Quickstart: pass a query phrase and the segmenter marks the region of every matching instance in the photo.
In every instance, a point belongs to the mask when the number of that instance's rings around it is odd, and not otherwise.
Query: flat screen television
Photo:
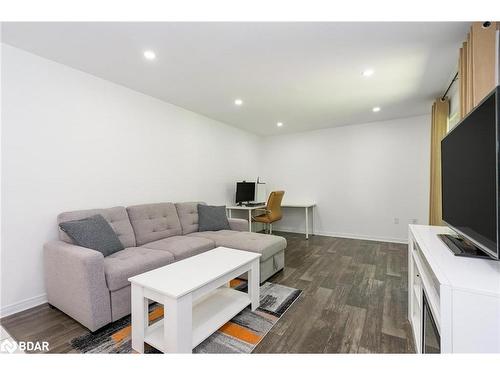
[[[255,182],[248,182],[245,181],[241,182],[237,182],[236,191],[236,197],[235,201],[239,204],[245,202],[249,202],[254,201],[255,195]]]
[[[454,128],[445,136],[441,142],[442,194],[442,213],[443,221],[459,235],[440,237],[456,255],[489,257],[499,260],[499,192],[498,188],[499,168],[499,87],[497,87],[470,113]]]

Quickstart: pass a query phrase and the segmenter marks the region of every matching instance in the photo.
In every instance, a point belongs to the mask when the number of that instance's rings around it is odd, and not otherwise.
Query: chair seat
[[[281,220],[282,216],[281,203],[284,195],[284,191],[274,191],[270,193],[266,207],[264,211],[265,213],[259,215],[253,218],[253,221],[262,223],[266,224],[270,224],[279,220]]]
[[[253,221],[258,222],[264,223],[268,224],[272,222],[267,214],[264,214],[253,217]]]
[[[149,249],[141,247],[129,247],[104,258],[104,269],[107,286],[110,291],[115,291],[129,285],[128,278],[169,264],[174,261],[174,256],[169,252]]]
[[[206,238],[201,238],[185,236],[173,236],[142,245],[142,247],[162,251],[166,251],[172,254],[176,261],[196,255],[215,248],[215,243],[213,240]]]

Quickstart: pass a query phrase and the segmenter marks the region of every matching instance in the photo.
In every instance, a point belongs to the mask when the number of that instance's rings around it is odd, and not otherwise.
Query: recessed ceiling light
[[[372,69],[367,69],[363,71],[362,74],[365,77],[369,77],[373,75],[374,74],[374,70]]]
[[[154,60],[156,57],[156,55],[154,51],[150,50],[145,50],[143,54],[146,59],[149,60]]]
[[[283,123],[281,122],[277,122],[276,126],[277,124],[277,127],[282,127],[283,125]]]
[[[235,105],[240,106],[243,104],[243,100],[241,99],[235,99],[234,102]]]
[[[382,109],[379,107],[373,107],[372,110],[374,112],[378,112]]]

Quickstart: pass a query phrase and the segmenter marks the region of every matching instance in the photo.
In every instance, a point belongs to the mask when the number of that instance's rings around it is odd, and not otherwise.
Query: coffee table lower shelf
[[[230,320],[251,303],[251,299],[247,293],[242,292],[226,287],[220,287],[205,295],[193,303],[192,328],[192,348],[194,348],[207,338],[219,328]],[[149,326],[146,331],[144,342],[165,353],[164,342],[163,319]],[[168,314],[167,310],[164,314]]]

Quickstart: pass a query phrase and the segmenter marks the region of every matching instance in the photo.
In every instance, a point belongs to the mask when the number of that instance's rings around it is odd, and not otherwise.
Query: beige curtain
[[[441,140],[446,135],[448,126],[449,104],[448,99],[442,100],[437,98],[432,107],[431,141],[430,185],[430,196],[429,219],[429,225],[442,225],[441,171]]]
[[[498,62],[498,56],[496,36],[497,30],[500,30],[500,22],[496,22],[490,23],[488,27],[484,22],[473,22],[466,39],[463,43],[459,55],[459,62],[458,67],[459,73],[460,95],[460,117],[463,118],[490,92],[494,89],[497,84],[496,75],[496,70]]]
[[[498,64],[498,55],[496,34],[500,27],[500,22],[473,22],[459,52],[458,74],[460,106],[460,118],[464,118],[497,84],[496,71]],[[442,101],[439,99],[434,102],[432,109],[430,185],[429,225],[442,225],[441,172],[441,157],[440,142],[447,132],[449,111],[449,100]]]

